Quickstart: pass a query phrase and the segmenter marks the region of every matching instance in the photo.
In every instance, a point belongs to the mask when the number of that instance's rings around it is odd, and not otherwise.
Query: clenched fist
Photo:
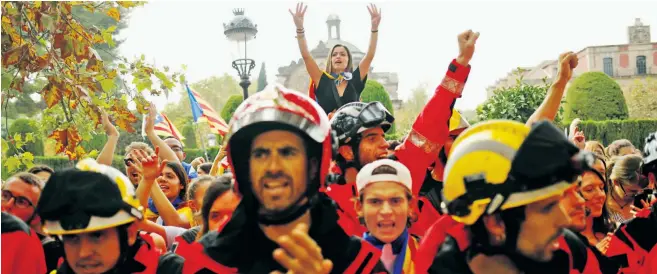
[[[468,66],[471,59],[472,59],[475,49],[475,45],[477,40],[479,36],[479,32],[473,32],[472,30],[468,30],[458,35],[459,54],[456,60],[460,64],[464,66]]]
[[[574,68],[576,68],[578,64],[578,57],[575,53],[571,52],[562,53],[559,57],[559,69],[557,77],[557,82],[563,83],[567,83],[571,79],[573,72]]]

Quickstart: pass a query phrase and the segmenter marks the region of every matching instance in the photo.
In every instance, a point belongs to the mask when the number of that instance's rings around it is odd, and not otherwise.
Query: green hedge
[[[604,146],[608,146],[612,142],[619,139],[627,139],[633,143],[636,148],[643,149],[645,138],[651,133],[657,131],[657,119],[639,119],[635,120],[622,120],[592,121],[589,120],[580,122],[580,129],[583,130],[587,140],[593,140],[600,141]],[[570,124],[561,124],[562,128],[568,128]]]

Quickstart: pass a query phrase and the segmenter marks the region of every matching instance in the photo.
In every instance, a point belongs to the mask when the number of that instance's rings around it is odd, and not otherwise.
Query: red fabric
[[[182,273],[185,274],[194,274],[204,269],[207,269],[215,273],[228,274],[233,273],[237,273],[237,269],[224,266],[215,261],[204,253],[202,245],[197,242],[190,244],[182,239],[178,240],[179,245],[175,253],[184,258],[185,258],[185,262]]]
[[[581,272],[575,268],[575,263],[573,258],[572,251],[566,240],[563,236],[559,238],[559,249],[565,252],[569,255],[569,262],[570,274],[602,274],[599,263],[597,259],[595,254],[588,248],[586,249],[587,253],[585,266],[583,271]]]
[[[414,261],[417,273],[427,273],[439,248],[446,238],[448,230],[459,223],[455,221],[448,215],[444,215],[438,219],[428,228],[421,241],[417,253],[416,257],[414,257]]]
[[[135,273],[148,274],[154,274],[157,272],[159,257],[164,253],[156,248],[153,238],[148,234],[144,234],[139,236],[148,244],[142,244],[134,257],[134,260],[140,263],[147,268],[142,272],[137,272]]]
[[[2,234],[1,239],[1,273],[8,273],[33,274],[42,274],[47,272],[47,270],[43,248],[39,239],[36,233],[32,232],[29,234],[22,230],[10,231]]]
[[[414,197],[418,197],[420,189],[424,181],[427,169],[436,159],[440,148],[449,137],[449,120],[452,114],[452,106],[456,99],[460,97],[463,86],[470,72],[470,66],[465,67],[453,60],[449,66],[455,68],[455,72],[448,69],[443,79],[443,83],[436,88],[435,92],[416,119],[408,138],[396,149],[395,154],[398,160],[408,168],[413,179],[413,185],[412,190]],[[345,211],[343,215],[347,220],[342,220],[341,225],[349,235],[361,236],[363,234],[353,234],[362,230],[354,228],[361,226],[354,209],[354,205],[350,200],[353,196],[353,192],[348,186],[338,187],[332,186],[325,192]],[[419,212],[419,208],[413,207],[418,217],[417,221],[410,229],[411,233],[422,237],[431,224],[430,222],[440,215],[428,202],[423,208],[427,213]],[[419,139],[423,142],[422,148],[416,145]]]
[[[353,201],[354,197],[354,193],[355,183],[349,183],[345,185],[334,184],[326,188],[326,194],[339,205],[338,214],[339,216],[338,223],[348,235],[362,237],[367,230],[365,226],[361,224],[360,220],[356,211],[355,206]]]
[[[643,265],[647,258],[648,252],[643,249],[639,247],[638,243],[634,240],[632,236],[627,233],[625,229],[625,226],[621,226],[611,239],[609,246],[605,254],[608,257],[613,257],[619,255],[626,255],[629,266],[625,268],[622,268],[622,273],[626,274],[635,273],[650,273],[648,272],[642,272]],[[624,234],[629,240],[635,248],[634,250],[615,235],[619,233]],[[652,250],[653,256],[657,255]],[[657,260],[654,256],[652,259]]]
[[[433,206],[429,200],[425,197],[420,197],[419,200],[423,202],[423,206],[420,212],[416,222],[414,222],[409,230],[410,233],[414,235],[425,235],[426,237],[426,232],[430,229],[436,220],[438,220],[444,216],[438,212]]]

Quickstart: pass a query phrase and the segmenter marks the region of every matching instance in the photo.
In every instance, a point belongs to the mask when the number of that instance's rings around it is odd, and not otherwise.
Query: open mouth
[[[394,221],[382,221],[377,223],[377,227],[380,229],[392,229],[396,227],[396,225]]]
[[[135,171],[136,172],[132,172],[130,175],[131,178],[134,179],[138,179],[139,177],[139,173]]]
[[[159,184],[160,189],[164,192],[169,191],[170,188],[166,185],[162,184]]]

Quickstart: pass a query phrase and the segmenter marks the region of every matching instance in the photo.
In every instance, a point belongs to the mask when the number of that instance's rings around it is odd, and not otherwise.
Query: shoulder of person
[[[26,233],[27,235],[31,235],[31,229],[27,224],[17,217],[5,212],[2,212],[0,228],[1,229],[1,233],[22,232]]]

